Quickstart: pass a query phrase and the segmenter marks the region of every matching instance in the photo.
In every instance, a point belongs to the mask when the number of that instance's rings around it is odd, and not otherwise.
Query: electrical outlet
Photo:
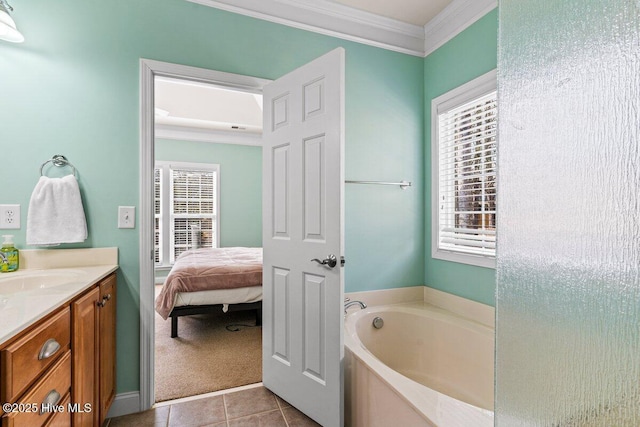
[[[0,229],[21,229],[20,221],[21,215],[20,208],[20,204],[2,204],[0,207]]]
[[[118,211],[118,228],[135,228],[135,206],[119,206]]]

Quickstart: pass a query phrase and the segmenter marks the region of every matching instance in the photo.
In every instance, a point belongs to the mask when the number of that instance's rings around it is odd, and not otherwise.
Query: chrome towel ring
[[[67,166],[71,167],[73,171],[73,175],[76,176],[77,174],[76,168],[69,162],[65,156],[61,155],[54,155],[52,158],[46,161],[41,165],[40,170],[40,175],[43,176],[43,169],[46,164],[51,162],[54,165],[58,167],[62,167]]]

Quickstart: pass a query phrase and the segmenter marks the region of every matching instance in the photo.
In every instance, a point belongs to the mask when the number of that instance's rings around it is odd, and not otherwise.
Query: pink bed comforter
[[[181,292],[189,292],[219,289],[228,289],[262,285],[262,248],[229,247],[227,248],[207,248],[185,251],[179,256],[171,270],[156,300],[156,310],[164,319],[168,317],[174,306],[177,294]]]

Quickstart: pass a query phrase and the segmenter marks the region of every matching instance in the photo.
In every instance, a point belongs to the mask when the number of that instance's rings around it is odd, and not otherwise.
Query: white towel
[[[35,187],[30,200],[27,218],[26,240],[28,245],[54,246],[63,243],[71,243],[84,242],[87,237],[87,226],[80,193],[78,183],[74,175],[69,175],[59,178],[41,177]]]

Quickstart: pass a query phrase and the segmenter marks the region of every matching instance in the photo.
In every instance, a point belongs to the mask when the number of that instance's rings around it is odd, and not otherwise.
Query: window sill
[[[432,254],[432,258],[442,260],[460,263],[482,267],[496,269],[496,261],[495,257],[467,254],[441,250],[434,250]]]

